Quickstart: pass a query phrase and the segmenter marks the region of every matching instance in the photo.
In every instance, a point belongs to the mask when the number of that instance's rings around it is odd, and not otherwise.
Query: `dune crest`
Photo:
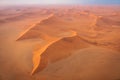
[[[28,35],[24,35],[28,33],[29,33],[30,29],[31,31],[32,29],[33,28],[39,24],[40,24],[44,21],[48,19],[49,19],[49,18],[54,16],[54,14],[50,14],[50,15],[42,20],[32,24],[30,27],[23,32],[21,32],[20,36],[15,40],[19,41],[17,40],[29,39],[30,35],[32,37],[33,36],[35,36],[31,34],[27,36]],[[43,35],[44,35],[44,34],[43,33]]]
[[[47,48],[56,42],[63,39],[67,37],[73,37],[77,35],[77,33],[73,31],[70,31],[70,34],[64,35],[64,37],[56,38],[54,38],[48,41],[47,44],[43,45],[42,48],[41,48],[38,50],[34,52],[33,57],[33,69],[31,73],[32,74],[34,74],[39,67],[39,66],[43,66],[39,64],[41,64],[41,57],[42,53],[44,53]]]

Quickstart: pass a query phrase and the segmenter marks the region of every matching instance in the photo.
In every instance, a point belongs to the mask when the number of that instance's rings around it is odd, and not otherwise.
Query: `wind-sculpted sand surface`
[[[8,8],[6,7],[0,10],[0,45],[1,43],[0,50],[0,80],[120,80],[120,75],[120,39],[119,34],[120,36],[120,11],[119,6],[50,6],[34,6],[22,7],[12,7]]]

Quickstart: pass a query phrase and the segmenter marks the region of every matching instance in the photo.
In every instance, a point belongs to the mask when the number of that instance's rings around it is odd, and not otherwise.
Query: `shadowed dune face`
[[[85,48],[89,47],[90,45],[82,40],[79,36],[75,35],[77,36],[63,38],[55,42],[48,47],[40,56],[41,58],[40,57],[40,62],[38,66],[34,72],[33,73],[33,74],[37,72],[42,71],[48,64],[53,63],[60,60],[70,56],[72,55],[74,51]]]
[[[105,6],[63,6],[49,7],[51,6],[43,7],[38,7],[31,6],[33,7],[19,7],[0,9],[0,44],[3,46],[0,46],[0,64],[2,64],[0,67],[0,80],[111,80],[120,79],[119,75],[120,73],[120,64],[119,66],[120,60],[120,36],[119,38],[120,32],[120,11],[119,7],[115,7],[113,6],[109,7]]]
[[[45,50],[46,52],[46,49],[50,48],[48,47],[60,40],[64,38],[65,37],[70,37],[75,36],[78,34],[76,32],[72,31],[71,31],[66,34],[65,32],[63,36],[62,34],[62,37],[57,38],[51,37],[52,38],[48,40],[47,38],[48,42],[47,40],[46,43],[41,46],[41,48],[37,48],[39,49],[34,52],[33,61],[34,66],[33,67],[32,74],[35,74],[33,73],[40,71],[38,70],[39,68],[41,72],[41,69],[43,69],[46,65],[47,64],[48,60],[47,60],[47,56],[46,56],[46,60],[44,60],[45,58],[41,57],[41,56],[44,52]],[[47,61],[47,62],[43,63],[45,62],[43,61]],[[40,59],[44,59],[42,60]],[[44,57],[45,57],[45,56],[44,55]],[[41,65],[41,63],[42,63],[42,64]],[[41,67],[42,67],[43,68],[41,68]]]

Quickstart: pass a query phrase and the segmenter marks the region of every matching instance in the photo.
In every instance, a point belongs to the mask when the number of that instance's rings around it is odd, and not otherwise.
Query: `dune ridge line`
[[[65,36],[66,37],[56,38],[56,39],[49,42],[47,42],[49,43],[45,45],[40,49],[38,50],[33,53],[33,69],[31,73],[31,75],[35,74],[35,73],[37,69],[38,68],[39,68],[41,58],[41,54],[45,52],[43,51],[46,51],[47,48],[54,43],[64,38],[69,37],[73,37],[77,35],[77,32],[73,31],[70,32],[73,34],[69,35]]]
[[[53,16],[54,16],[54,14],[50,14],[49,16],[45,18],[40,21],[38,21],[35,23],[34,23],[27,29],[23,32],[21,32],[21,33],[16,40],[17,41],[21,39],[23,37],[21,36],[25,36],[23,35],[31,29],[38,24],[42,23],[41,22],[50,18]]]

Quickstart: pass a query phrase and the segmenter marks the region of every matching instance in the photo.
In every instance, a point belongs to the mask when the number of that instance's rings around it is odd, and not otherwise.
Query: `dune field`
[[[0,80],[120,80],[120,6],[86,6],[72,5],[70,6],[16,6],[4,7],[0,8],[0,64]]]

